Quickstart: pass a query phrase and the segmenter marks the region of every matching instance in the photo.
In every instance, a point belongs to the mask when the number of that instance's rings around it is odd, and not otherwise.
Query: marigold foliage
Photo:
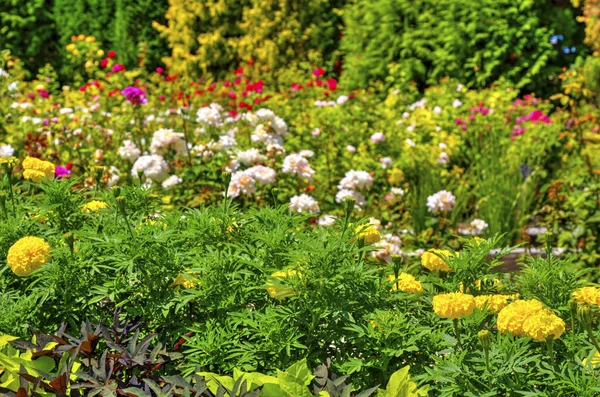
[[[539,342],[543,342],[547,340],[552,336],[554,340],[558,339],[565,330],[565,322],[551,311],[547,309],[543,309],[530,316],[532,317],[527,318],[523,324],[523,333],[527,336]]]
[[[456,293],[450,293],[437,295],[433,297],[433,307],[434,311],[439,317],[443,318],[458,319],[470,315],[476,306],[475,298],[471,295],[458,292]]]
[[[513,302],[501,310],[498,315],[497,322],[498,330],[504,334],[510,333],[516,336],[528,336],[523,329],[524,324],[527,319],[543,309],[543,304],[539,301],[534,299],[532,300],[520,300]]]
[[[33,272],[41,267],[48,262],[50,255],[50,246],[44,239],[31,236],[24,237],[17,241],[8,251],[7,262],[12,271],[18,276],[23,277],[27,277]]]
[[[24,170],[23,173],[23,177],[34,182],[38,183],[45,179],[49,179],[53,178],[55,170],[55,166],[50,162],[31,157],[26,157],[22,164]]]
[[[455,256],[451,251],[443,250],[432,249],[422,254],[421,259],[421,265],[431,271],[438,271],[451,272],[454,270],[439,256],[446,257]]]

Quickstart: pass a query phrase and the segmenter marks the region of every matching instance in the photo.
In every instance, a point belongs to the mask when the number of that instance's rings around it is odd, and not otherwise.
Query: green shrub
[[[548,77],[558,72],[561,67],[573,61],[575,56],[571,54],[565,56],[561,51],[561,45],[571,46],[581,42],[583,34],[575,19],[574,10],[568,5],[563,8],[544,0],[509,0],[474,2],[466,0],[428,0],[415,2],[411,0],[359,0],[346,7],[344,15],[345,29],[341,47],[344,56],[345,82],[352,87],[365,87],[374,81],[386,81],[390,85],[415,80],[421,85],[437,83],[440,78],[447,76],[454,77],[471,86],[485,86],[503,77],[520,88],[546,90]],[[549,41],[553,34],[562,35],[565,39],[554,45]]]

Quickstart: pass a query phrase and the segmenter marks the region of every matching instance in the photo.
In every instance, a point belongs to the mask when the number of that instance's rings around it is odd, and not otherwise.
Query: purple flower
[[[126,96],[127,100],[134,105],[147,104],[146,92],[139,88],[133,86],[129,86],[121,91],[121,94]]]
[[[62,178],[66,176],[71,174],[71,172],[69,168],[61,166],[56,166],[55,169],[55,177],[58,178]]]

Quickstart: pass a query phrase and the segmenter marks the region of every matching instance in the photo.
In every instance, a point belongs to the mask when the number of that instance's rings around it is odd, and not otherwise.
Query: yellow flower
[[[81,34],[77,36],[77,40],[81,41],[85,40],[86,36],[83,34]]]
[[[433,297],[433,307],[434,311],[439,317],[443,318],[458,319],[470,315],[476,306],[475,298],[471,295],[458,292],[456,293],[449,293],[437,295]]]
[[[589,361],[586,357],[586,359],[582,360],[583,365],[586,366],[588,365],[588,361],[590,365],[591,363],[592,368],[600,368],[600,352],[596,350],[596,352],[595,353]]]
[[[197,279],[188,275],[186,275],[178,274],[178,275],[170,286],[171,287],[177,287],[181,286],[185,289],[191,289],[195,288],[197,280]]]
[[[550,310],[546,309],[542,309],[530,317],[526,319],[523,325],[523,333],[527,336],[539,342],[543,342],[547,340],[552,336],[554,340],[559,339],[562,334],[565,330],[565,323],[561,318],[557,316]]]
[[[85,42],[90,43],[95,42],[95,37],[93,36],[89,36],[85,38]]]
[[[405,292],[409,292],[414,294],[418,294],[424,291],[421,283],[408,273],[402,272],[399,276],[397,281],[393,274],[387,277],[387,281],[393,281],[394,283],[391,289],[394,291],[398,289]]]
[[[73,43],[71,43],[67,45],[66,48],[67,51],[73,51],[76,47],[77,46]]]
[[[96,55],[99,57],[103,57],[104,55],[104,51],[100,49],[96,52]]]
[[[26,157],[22,164],[24,170],[23,173],[23,177],[34,182],[38,183],[44,179],[51,179],[54,175],[55,167],[52,163],[35,158],[31,157]]]
[[[12,156],[7,156],[3,157],[0,157],[0,165],[6,165],[10,168],[11,168],[18,164],[18,160],[16,157]]]
[[[39,269],[49,260],[50,252],[50,246],[45,240],[37,237],[27,236],[29,237],[24,237],[17,241],[8,251],[7,262],[12,271],[18,276],[23,277],[29,276],[34,271]]]
[[[94,200],[85,204],[82,208],[82,212],[86,213],[90,213],[95,212],[101,209],[105,209],[108,207],[106,203],[102,201]]]
[[[293,269],[283,270],[276,272],[271,275],[272,280],[267,282],[266,289],[268,293],[272,298],[280,300],[296,295],[297,291],[285,286],[283,282],[287,279],[294,277],[302,278],[302,274]]]
[[[523,327],[524,322],[530,317],[542,310],[542,304],[539,300],[518,300],[503,308],[498,314],[497,323],[498,329],[502,334],[510,333],[516,336],[526,336]]]
[[[436,271],[436,270],[448,272],[452,272],[454,270],[439,256],[446,257],[454,256],[453,252],[446,250],[442,250],[432,249],[422,254],[421,259],[421,265],[431,271]]]
[[[513,295],[481,295],[475,297],[476,307],[481,310],[487,309],[491,313],[495,314],[499,313],[502,309],[508,305],[508,300],[513,299]]]
[[[577,289],[573,292],[572,297],[573,301],[584,304],[600,306],[600,288],[592,287],[585,287]]]
[[[357,239],[363,239],[366,245],[371,245],[376,243],[380,241],[381,237],[380,233],[374,225],[361,225],[356,228],[356,234]]]

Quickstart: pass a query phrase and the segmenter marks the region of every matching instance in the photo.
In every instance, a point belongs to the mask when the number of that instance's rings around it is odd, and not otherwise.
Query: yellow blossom
[[[584,304],[600,306],[600,288],[592,287],[585,287],[577,289],[573,292],[572,297],[573,301]]]
[[[591,368],[600,368],[600,352],[596,350],[594,354],[590,360],[586,359],[582,360],[583,365],[587,367],[588,363],[593,367]]]
[[[71,43],[67,45],[66,48],[67,51],[73,51],[76,47],[77,46],[73,43]]]
[[[436,271],[436,270],[448,272],[452,272],[454,270],[440,257],[449,257],[454,255],[451,251],[445,250],[432,249],[422,254],[421,259],[421,265],[431,271]]]
[[[387,281],[393,281],[394,283],[392,287],[392,291],[399,290],[415,294],[423,293],[423,288],[420,282],[411,275],[402,271],[397,280],[393,274],[387,277]]]
[[[456,293],[449,293],[437,295],[433,297],[433,307],[435,314],[442,318],[457,319],[470,315],[476,306],[475,298],[471,295],[458,292]]]
[[[523,327],[524,322],[530,317],[542,310],[543,306],[541,302],[535,299],[533,300],[518,300],[508,305],[501,310],[498,315],[497,322],[498,330],[504,334],[510,333],[516,336],[526,336]]]
[[[31,157],[26,157],[22,164],[24,170],[23,173],[23,177],[34,182],[38,183],[44,179],[51,179],[54,175],[55,167],[52,163],[35,158]]]
[[[494,314],[500,313],[498,312],[508,305],[508,301],[514,297],[511,295],[481,295],[475,297],[476,307],[482,310],[486,309],[490,312]]]
[[[554,341],[559,338],[565,330],[565,323],[561,318],[557,316],[550,310],[546,309],[542,309],[525,320],[523,324],[523,333],[527,336],[539,342],[547,341],[551,336]]]
[[[108,207],[106,203],[102,201],[94,200],[85,204],[82,209],[82,212],[88,213],[95,212],[101,209],[105,209]]]
[[[381,237],[380,233],[374,225],[361,225],[356,228],[356,234],[357,239],[363,239],[366,245],[371,245],[376,243],[380,241]]]
[[[95,41],[95,37],[93,36],[89,36],[85,38],[85,42],[90,43],[96,42]]]
[[[181,286],[185,289],[194,289],[198,280],[194,277],[187,275],[178,274],[178,275],[170,286],[171,287],[177,287]]]
[[[12,245],[8,252],[7,263],[11,269],[17,276],[24,277],[28,276],[34,271],[39,269],[49,260],[50,254],[50,246],[44,239],[36,237],[29,236],[22,238]]]
[[[297,292],[291,288],[285,286],[283,282],[287,279],[294,277],[302,278],[302,274],[293,269],[288,269],[275,272],[271,276],[271,280],[267,283],[266,288],[267,292],[272,298],[280,300],[293,296],[297,294]]]
[[[77,36],[77,40],[81,41],[85,40],[86,36],[83,34],[81,34]]]
[[[99,57],[103,57],[104,55],[104,51],[100,49],[96,52],[96,55]]]

